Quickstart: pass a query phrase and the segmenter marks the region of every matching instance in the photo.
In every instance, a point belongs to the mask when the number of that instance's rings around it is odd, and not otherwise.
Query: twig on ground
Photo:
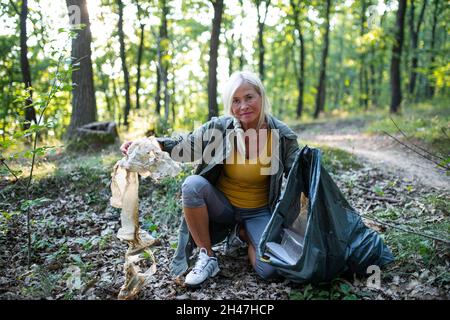
[[[424,148],[421,147],[411,142],[410,142],[412,146],[413,146],[427,153],[428,154],[441,160],[445,160],[444,158],[430,152]],[[410,140],[410,137],[409,137],[402,131],[394,120],[393,120],[391,116],[390,119],[393,123],[399,132],[408,140]],[[445,135],[445,131],[443,131],[444,133]]]
[[[370,218],[362,215],[362,219],[364,219],[372,221],[381,225],[384,225],[393,228],[409,233],[414,234],[425,237],[450,245],[450,240],[439,238],[435,236],[426,234],[415,230],[411,230],[411,229],[389,223],[388,222],[380,221],[374,218]]]
[[[446,171],[450,170],[450,167],[446,166],[443,165],[437,162],[423,154],[412,148],[398,139],[387,132],[385,131],[381,131],[390,137],[403,146],[407,148],[417,154],[433,163],[438,166],[446,170]]]
[[[386,201],[388,202],[395,203],[399,203],[402,201],[400,200],[386,197],[376,196],[365,196],[365,198],[372,200]]]

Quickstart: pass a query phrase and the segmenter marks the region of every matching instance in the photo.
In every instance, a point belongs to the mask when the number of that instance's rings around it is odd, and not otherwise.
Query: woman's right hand
[[[123,143],[120,148],[120,150],[123,154],[124,155],[126,156],[127,155],[129,146],[133,143],[133,141],[129,141],[124,143]]]

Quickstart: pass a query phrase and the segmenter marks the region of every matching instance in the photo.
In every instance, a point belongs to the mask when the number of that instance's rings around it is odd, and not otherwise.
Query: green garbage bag
[[[382,267],[394,261],[394,257],[377,232],[365,226],[356,210],[351,207],[321,163],[321,154],[320,150],[305,146],[298,153],[293,166],[288,176],[285,189],[263,234],[257,250],[258,257],[276,267],[278,272],[283,276],[297,282],[317,283],[330,281],[339,275],[353,273],[361,275],[367,274],[369,266],[375,266]]]

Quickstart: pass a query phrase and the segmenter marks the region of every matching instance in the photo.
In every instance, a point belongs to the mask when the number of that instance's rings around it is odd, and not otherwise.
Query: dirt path
[[[450,188],[450,177],[445,175],[445,171],[436,166],[436,165],[396,142],[395,140],[385,135],[371,135],[362,133],[365,123],[363,120],[354,120],[352,121],[341,121],[295,127],[300,139],[309,143],[314,143],[342,149],[353,154],[364,161],[368,161],[371,165],[395,174],[402,178],[421,183],[425,186],[448,191]]]

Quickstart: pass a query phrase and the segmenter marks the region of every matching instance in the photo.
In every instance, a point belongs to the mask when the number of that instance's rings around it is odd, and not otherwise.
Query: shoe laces
[[[209,257],[205,248],[201,248],[200,251],[199,255],[194,267],[193,266],[192,272],[196,274],[201,273],[204,268],[207,264],[209,260],[210,257]]]

